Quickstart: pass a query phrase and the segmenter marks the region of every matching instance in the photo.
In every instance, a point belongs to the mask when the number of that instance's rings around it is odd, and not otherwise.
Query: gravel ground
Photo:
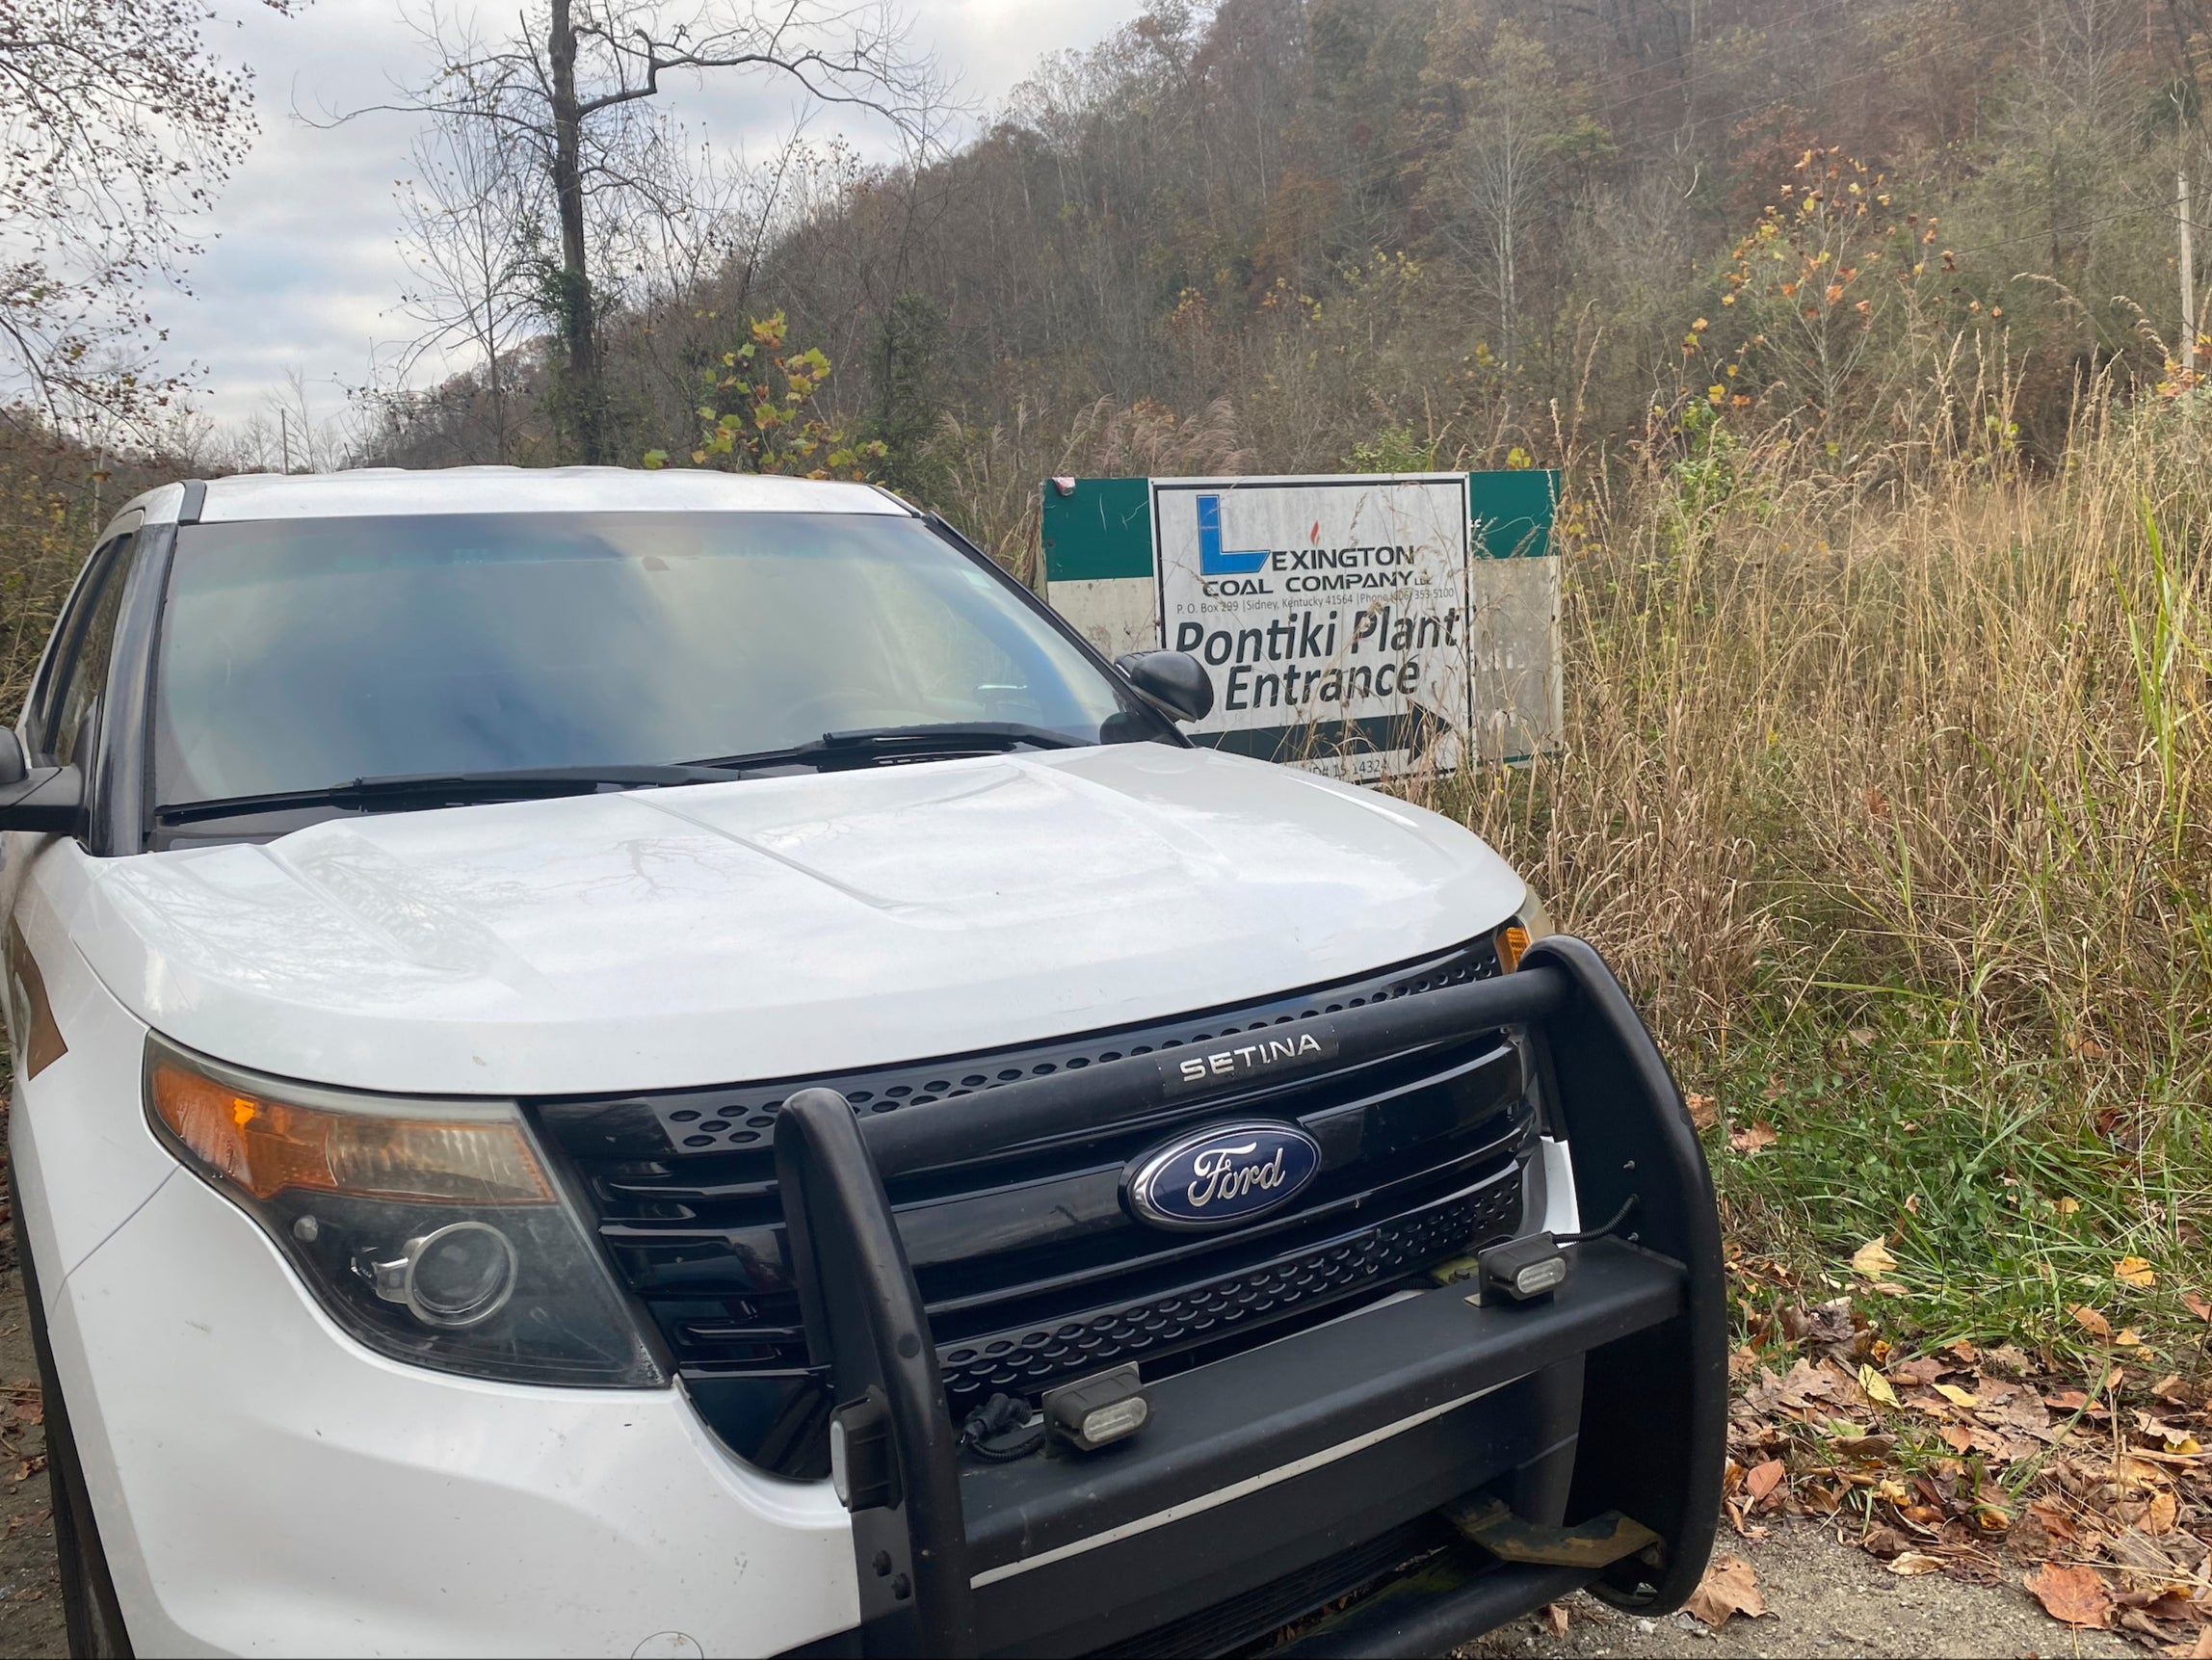
[[[1570,1601],[1567,1635],[1555,1639],[1537,1621],[1519,1620],[1463,1652],[1495,1660],[1508,1656],[2122,1656],[2142,1653],[2108,1633],[2073,1633],[2048,1620],[2018,1587],[2016,1574],[1998,1586],[1961,1585],[1936,1573],[1901,1580],[1859,1550],[1839,1544],[1820,1528],[1802,1524],[1775,1526],[1764,1539],[1741,1540],[1724,1533],[1719,1548],[1747,1557],[1754,1566],[1771,1613],[1756,1621],[1738,1617],[1717,1633],[1682,1615],[1652,1620],[1626,1616],[1580,1595]],[[0,1656],[66,1656],[66,1643],[56,1575],[42,1429],[15,1407],[37,1413],[37,1370],[11,1239],[0,1227]]]
[[[1807,1523],[1776,1524],[1762,1539],[1737,1539],[1725,1530],[1716,1550],[1751,1561],[1770,1613],[1754,1620],[1736,1615],[1720,1630],[1708,1628],[1685,1613],[1655,1620],[1638,1619],[1578,1594],[1567,1604],[1570,1622],[1564,1638],[1554,1638],[1538,1620],[1519,1620],[1462,1651],[1469,1656],[1823,1656],[2027,1657],[2143,1655],[2143,1651],[2108,1632],[2074,1631],[2050,1620],[2020,1587],[2013,1570],[2000,1585],[1966,1585],[1935,1573],[1901,1579],[1856,1547],[1840,1544],[1826,1529]]]

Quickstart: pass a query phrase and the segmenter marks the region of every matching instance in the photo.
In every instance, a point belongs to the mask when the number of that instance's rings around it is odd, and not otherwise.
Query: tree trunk
[[[611,461],[604,418],[605,401],[587,256],[585,207],[580,160],[580,112],[575,82],[577,43],[571,21],[571,0],[552,0],[549,48],[554,133],[553,184],[561,233],[560,315],[566,368],[566,397],[582,462],[605,465]]]

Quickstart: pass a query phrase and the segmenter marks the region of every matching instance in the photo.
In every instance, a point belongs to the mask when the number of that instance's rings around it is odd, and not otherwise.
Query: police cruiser
[[[1108,662],[946,524],[867,486],[693,473],[475,469],[191,481],[141,495],[99,537],[0,753],[1,868],[14,1225],[39,1351],[69,1637],[78,1654],[1144,1654],[1437,1652],[1578,1587],[1650,1613],[1681,1602],[1707,1562],[1723,1468],[1725,1309],[1711,1184],[1673,1082],[1620,988],[1589,945],[1551,933],[1523,882],[1462,826],[1372,791],[1193,744],[1212,694],[1200,665],[1171,651]]]

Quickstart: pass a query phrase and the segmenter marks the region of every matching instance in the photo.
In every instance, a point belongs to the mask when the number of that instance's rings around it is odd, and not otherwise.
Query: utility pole
[[[288,419],[286,410],[280,405],[279,413],[281,469],[284,474],[289,475],[291,471],[288,435]]]

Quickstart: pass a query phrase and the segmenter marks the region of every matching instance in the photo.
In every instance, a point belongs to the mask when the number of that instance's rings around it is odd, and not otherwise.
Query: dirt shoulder
[[[1716,1631],[1684,1613],[1653,1620],[1627,1615],[1580,1594],[1567,1603],[1567,1630],[1556,1637],[1541,1619],[1517,1620],[1462,1652],[1471,1656],[2140,1656],[2143,1651],[2110,1631],[2070,1631],[2045,1617],[2010,1569],[1998,1584],[1962,1583],[1936,1572],[1902,1578],[1856,1546],[1839,1542],[1825,1526],[1785,1521],[1750,1540],[1724,1534],[1716,1552],[1741,1556],[1752,1565],[1769,1612],[1762,1619],[1731,1618]]]
[[[7,1215],[4,1190],[0,1190],[0,1654],[27,1657],[66,1656],[67,1646],[59,1590],[45,1459],[42,1403],[22,1282]],[[5,1127],[4,1106],[0,1106],[0,1131]]]

